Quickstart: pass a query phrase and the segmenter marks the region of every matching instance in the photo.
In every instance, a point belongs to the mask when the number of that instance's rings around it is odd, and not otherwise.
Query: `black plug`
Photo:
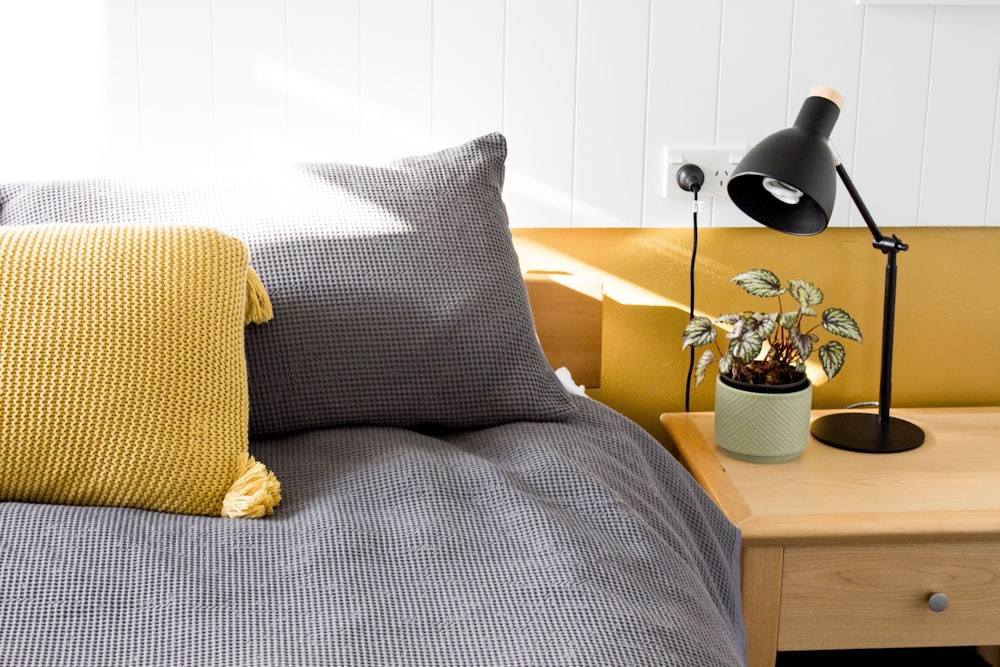
[[[683,190],[695,193],[699,191],[704,183],[705,178],[704,173],[701,168],[696,165],[691,163],[683,164],[678,170],[677,175],[677,180],[678,184]]]

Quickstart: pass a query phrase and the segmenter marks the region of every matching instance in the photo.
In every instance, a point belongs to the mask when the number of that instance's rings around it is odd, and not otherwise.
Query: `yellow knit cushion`
[[[46,225],[0,228],[0,499],[46,503],[124,506],[186,514],[256,517],[269,514],[280,499],[278,480],[248,454],[248,392],[243,340],[245,323],[270,319],[270,305],[265,291],[248,264],[248,251],[241,241],[210,229],[165,226]]]

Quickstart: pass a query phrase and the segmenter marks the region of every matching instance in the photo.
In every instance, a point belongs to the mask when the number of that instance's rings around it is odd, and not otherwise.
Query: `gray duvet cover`
[[[424,432],[388,427],[341,427],[252,442],[251,448],[282,480],[283,501],[272,517],[256,521],[181,516],[132,509],[0,503],[0,665],[656,665],[701,666],[745,664],[745,649],[739,593],[739,534],[680,467],[650,436],[628,420],[590,399],[574,397],[580,415],[565,422],[516,422],[477,430]]]

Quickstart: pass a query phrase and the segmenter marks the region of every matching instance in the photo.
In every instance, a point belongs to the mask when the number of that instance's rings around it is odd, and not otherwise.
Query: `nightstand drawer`
[[[956,542],[952,543],[891,544],[843,547],[789,547],[784,550],[778,643],[779,650],[905,646],[1000,644],[1000,542]],[[929,597],[937,592],[947,596],[947,608],[938,612],[930,610]]]

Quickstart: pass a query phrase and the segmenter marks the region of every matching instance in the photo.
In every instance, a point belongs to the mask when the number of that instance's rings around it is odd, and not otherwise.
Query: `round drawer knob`
[[[930,610],[934,612],[942,612],[949,606],[949,600],[946,594],[942,593],[933,593],[928,598],[928,605]]]

